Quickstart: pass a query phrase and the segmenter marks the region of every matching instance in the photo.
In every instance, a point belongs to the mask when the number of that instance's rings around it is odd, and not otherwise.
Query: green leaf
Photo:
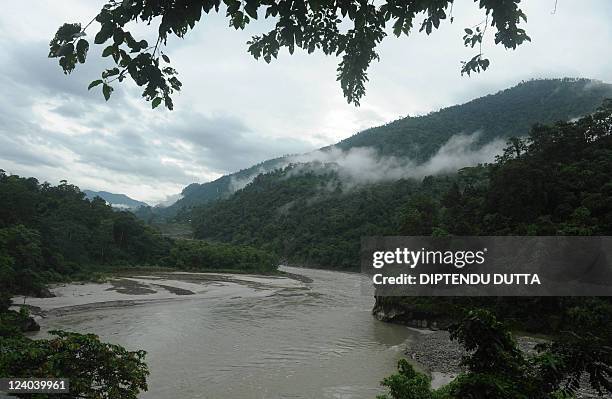
[[[103,94],[106,101],[108,101],[110,97],[113,90],[113,88],[109,85],[105,83],[104,82],[103,89]]]
[[[246,4],[244,8],[245,11],[247,15],[254,19],[257,19],[257,9],[259,6],[259,1],[255,0],[247,0]]]
[[[473,34],[473,33],[472,29],[468,28],[465,28],[465,33],[469,35]]]
[[[102,74],[102,78],[104,78],[104,79],[109,77],[119,75],[120,71],[119,68],[115,67],[115,68],[105,70]]]
[[[157,97],[152,101],[152,108],[154,109],[160,105],[163,98]]]
[[[77,43],[76,49],[77,53],[78,60],[81,64],[85,62],[87,53],[89,48],[89,44],[87,40],[83,39],[80,39]]]
[[[430,35],[432,31],[432,24],[431,20],[429,20],[426,25],[426,31],[427,35]]]
[[[97,44],[101,44],[103,43],[112,36],[113,32],[113,28],[112,23],[108,22],[103,24],[100,30],[96,35],[94,39],[94,43]]]
[[[97,86],[103,83],[103,80],[95,80],[91,82],[88,87],[88,90],[91,90],[92,88]]]
[[[110,55],[114,52],[114,47],[115,46],[111,45],[107,47],[103,50],[102,57],[106,57]]]
[[[123,31],[121,29],[117,29],[114,33],[113,35],[113,39],[116,45],[119,45],[123,43],[125,35]]]
[[[170,63],[170,60],[168,56],[164,54],[162,56],[163,60],[167,63]]]

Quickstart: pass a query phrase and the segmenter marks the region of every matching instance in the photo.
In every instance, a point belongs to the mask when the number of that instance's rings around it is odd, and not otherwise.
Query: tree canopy
[[[225,12],[230,27],[243,30],[250,22],[259,18],[275,20],[274,27],[268,32],[254,36],[248,43],[248,52],[257,59],[261,58],[268,63],[285,47],[292,55],[296,47],[311,53],[318,51],[341,58],[337,71],[337,79],[348,102],[358,105],[365,92],[365,85],[368,79],[367,70],[372,61],[380,59],[376,48],[388,34],[388,27],[397,38],[416,29],[429,35],[445,21],[453,22],[453,0],[386,0],[378,4],[365,0],[125,0],[108,0],[94,19],[85,25],[78,23],[65,23],[58,30],[50,43],[49,57],[57,59],[66,75],[74,70],[77,64],[85,62],[90,45],[85,35],[94,22],[100,24],[93,43],[106,46],[101,55],[112,58],[116,66],[103,71],[100,78],[91,82],[89,89],[102,84],[102,92],[106,100],[111,97],[114,81],[123,82],[128,76],[143,89],[142,95],[155,108],[163,102],[168,109],[173,109],[172,94],[181,89],[182,84],[163,49],[170,35],[184,38],[206,14]],[[486,70],[490,63],[481,50],[488,27],[494,31],[494,42],[511,50],[530,39],[520,24],[528,19],[519,6],[520,1],[474,0],[484,15],[481,22],[469,21],[463,37],[464,46],[477,49],[477,53],[469,60],[462,62],[461,73],[466,74]],[[129,30],[131,25],[138,20],[157,27],[155,44],[135,37]]]

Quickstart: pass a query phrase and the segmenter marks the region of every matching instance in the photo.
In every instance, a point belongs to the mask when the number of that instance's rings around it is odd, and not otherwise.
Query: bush
[[[121,346],[100,342],[97,336],[92,334],[85,335],[60,331],[51,331],[56,337],[49,340],[33,340],[20,336],[0,338],[0,377],[29,378],[66,378],[70,380],[70,395],[49,395],[50,398],[68,398],[81,397],[93,399],[113,398],[136,399],[139,392],[147,390],[146,378],[149,373],[148,368],[144,362],[145,351],[129,352]]]

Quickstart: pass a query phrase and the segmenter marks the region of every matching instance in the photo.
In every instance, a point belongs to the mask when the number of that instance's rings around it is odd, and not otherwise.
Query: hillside
[[[376,152],[377,156],[407,157],[418,163],[425,162],[454,135],[480,132],[475,145],[481,146],[495,139],[526,135],[533,123],[552,123],[559,120],[567,120],[581,116],[593,111],[606,97],[612,97],[612,85],[586,79],[549,79],[523,82],[511,88],[473,100],[467,103],[450,107],[422,116],[403,118],[387,124],[362,131],[332,146],[320,150],[327,151],[334,147],[345,151],[360,147],[367,147]],[[269,160],[232,174],[226,175],[214,181],[202,184],[191,184],[183,190],[181,199],[167,208],[149,210],[158,215],[173,217],[183,208],[189,208],[227,197],[238,188],[258,174],[284,166],[293,161],[294,157],[289,156]]]
[[[114,208],[125,209],[136,209],[140,207],[148,207],[149,205],[144,202],[133,199],[124,194],[118,194],[102,191],[82,190],[88,200],[93,200],[96,196],[101,198]]]
[[[534,128],[528,138],[511,146],[496,163],[485,167],[470,168],[470,172],[481,171],[484,178],[455,183],[443,195],[424,197],[408,204],[400,233],[424,235],[539,236],[610,236],[612,230],[612,101],[607,101],[601,111],[572,123],[562,123]],[[605,313],[598,317],[608,326],[602,330],[611,331],[610,304],[598,304],[596,298],[560,297],[516,297],[492,300],[488,297],[377,297],[374,313],[381,319],[411,324],[414,318],[435,322],[440,326],[456,320],[461,308],[469,305],[488,308],[521,330],[542,331],[553,331],[563,324],[570,325],[577,303],[585,299],[588,308]]]
[[[241,181],[250,181],[254,176],[263,172],[267,172],[285,164],[285,158],[277,158],[262,162],[251,167],[231,174],[223,176],[211,182],[202,184],[193,183],[183,189],[182,194],[182,198],[172,205],[173,208],[178,209],[185,207],[191,207],[199,205],[225,197],[235,191],[242,186]]]
[[[428,159],[444,143],[453,135],[462,132],[482,131],[481,144],[498,137],[525,136],[534,123],[547,124],[579,117],[595,110],[605,98],[612,96],[612,85],[586,79],[548,79],[527,81],[497,93],[478,98],[467,103],[450,107],[419,117],[410,117],[398,120],[382,126],[366,130],[340,142],[336,146],[345,149],[356,147],[373,147],[384,155],[407,156],[422,162]]]
[[[458,173],[443,173],[416,179],[410,168],[400,169],[406,173],[404,178],[380,180],[366,184],[359,184],[349,178],[334,164],[310,164],[291,164],[283,169],[260,175],[250,184],[224,200],[211,203],[195,209],[191,216],[196,238],[257,246],[277,253],[288,263],[321,267],[352,269],[357,268],[360,240],[362,236],[407,234],[414,235],[445,234],[450,231],[456,234],[479,234],[482,230],[473,226],[497,226],[496,234],[502,234],[510,221],[494,210],[499,206],[504,211],[513,204],[520,204],[509,211],[524,218],[515,222],[515,229],[522,234],[533,232],[552,234],[566,230],[578,216],[590,221],[590,216],[604,208],[602,196],[608,194],[597,191],[602,187],[608,187],[610,183],[598,181],[591,187],[581,187],[580,193],[560,192],[564,186],[560,177],[554,176],[555,185],[543,180],[535,186],[525,170],[518,172],[507,166],[495,176],[490,200],[472,196],[463,206],[461,215],[452,216],[460,193],[472,194],[488,183],[495,168],[486,166],[465,168]],[[532,151],[540,150],[547,142],[546,135],[550,132],[562,134],[579,133],[565,141],[568,147],[548,145],[545,154],[536,158],[549,170],[554,171],[566,162],[558,155],[578,149],[583,150],[582,144],[570,140],[580,138],[581,125],[559,121],[554,128],[533,127],[531,141],[520,144],[521,148],[538,144]],[[566,172],[579,173],[566,176],[571,182],[581,173],[589,174],[588,160],[573,161]],[[593,152],[600,145],[609,147],[609,135],[589,144],[589,151],[584,157],[600,160],[600,154]],[[592,233],[610,230],[606,216],[599,219],[604,230],[584,230]],[[515,148],[509,146],[494,166],[511,155]],[[551,221],[548,225],[542,222],[542,227],[529,226],[539,218]],[[555,228],[552,224],[557,211],[561,220]],[[584,199],[580,199],[582,194],[593,192]],[[444,218],[446,225],[438,223]],[[440,158],[437,153],[431,159]],[[604,176],[598,169],[598,176]]]

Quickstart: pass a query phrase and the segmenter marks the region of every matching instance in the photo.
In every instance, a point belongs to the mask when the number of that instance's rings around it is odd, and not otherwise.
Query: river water
[[[103,340],[122,345],[132,350],[143,349],[147,351],[146,361],[150,369],[149,390],[141,396],[148,399],[227,398],[231,399],[254,398],[374,398],[380,391],[379,380],[393,372],[397,361],[415,333],[405,327],[380,322],[372,317],[373,296],[361,293],[362,274],[282,267],[284,271],[309,277],[313,282],[305,282],[284,278],[264,278],[236,276],[198,280],[197,275],[167,276],[143,276],[111,285],[103,284],[69,285],[56,289],[57,298],[27,301],[48,311],[48,315],[40,321],[42,329],[38,336],[43,337],[50,328],[97,333]],[[126,281],[136,284],[136,288],[124,286]]]

